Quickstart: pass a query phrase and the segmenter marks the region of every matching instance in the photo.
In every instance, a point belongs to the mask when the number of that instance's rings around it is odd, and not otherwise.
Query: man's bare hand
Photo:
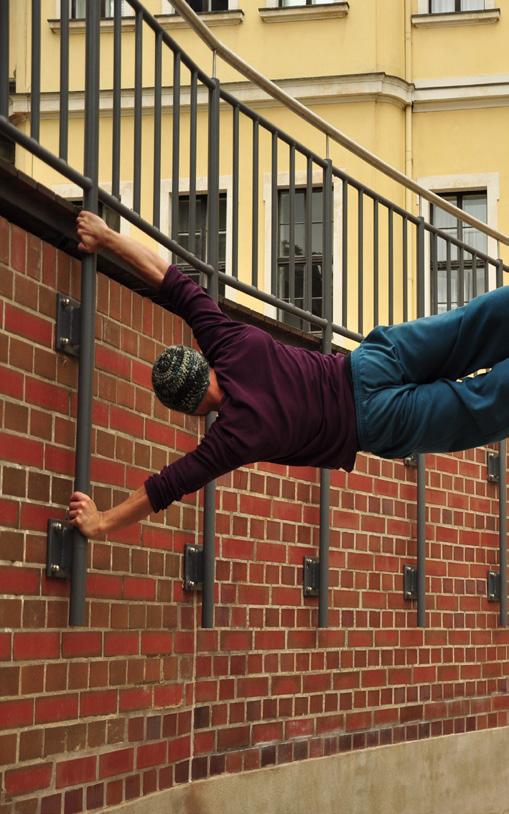
[[[86,494],[79,492],[75,492],[71,495],[68,514],[70,522],[73,526],[77,527],[82,534],[86,537],[94,537],[102,533],[101,525],[102,513],[98,511],[94,501]]]
[[[110,229],[100,217],[88,211],[81,211],[77,218],[77,231],[80,241],[78,245],[79,250],[89,253],[94,253],[105,244]]]

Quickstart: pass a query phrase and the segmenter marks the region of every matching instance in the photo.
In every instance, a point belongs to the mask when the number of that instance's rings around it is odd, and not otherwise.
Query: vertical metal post
[[[8,118],[9,93],[9,0],[0,0],[0,115]]]
[[[30,133],[31,137],[37,141],[39,140],[40,120],[40,79],[41,57],[41,4],[40,0],[32,0],[32,9],[31,30],[32,38],[31,61],[31,118]]]
[[[278,214],[279,210],[278,189],[278,135],[275,131],[272,136],[271,171],[271,293],[278,296]]]
[[[328,321],[323,331],[322,344],[322,352],[331,353],[332,343],[332,228],[333,185],[331,160],[327,159],[323,180],[323,242],[322,299],[322,316]],[[320,473],[320,534],[319,545],[320,549],[319,558],[319,617],[318,624],[321,629],[327,627],[328,621],[329,546],[330,538],[330,471],[322,469]]]
[[[162,32],[158,31],[155,36],[154,88],[154,150],[153,173],[153,223],[156,228],[160,228],[161,185],[161,124],[162,102]]]
[[[373,325],[377,326],[379,322],[379,202],[377,198],[374,198],[373,203]]]
[[[121,56],[122,50],[121,27],[122,23],[121,16],[121,0],[114,0],[114,21],[113,44],[113,99],[112,122],[112,195],[120,199],[120,160],[121,138],[121,77],[122,65]]]
[[[348,324],[348,183],[344,178],[342,186],[342,323],[345,328]]]
[[[61,0],[60,33],[60,105],[59,128],[59,157],[66,161],[68,156],[68,124],[69,80],[69,0]]]
[[[232,161],[232,265],[231,272],[233,277],[238,278],[238,257],[239,235],[239,136],[239,107],[234,105],[232,113],[233,118],[232,125],[233,132],[232,133],[233,146]]]
[[[134,106],[134,162],[133,185],[133,207],[134,211],[140,214],[141,202],[141,180],[142,158],[142,90],[143,78],[142,74],[143,70],[143,16],[141,10],[136,10],[135,35],[135,83]]]
[[[507,626],[507,467],[507,441],[504,439],[499,442],[499,564],[500,596],[500,622],[501,626]]]
[[[213,85],[209,90],[209,135],[207,219],[207,261],[214,268],[214,274],[208,279],[208,290],[211,297],[217,301],[218,295],[218,278],[217,274],[218,258],[219,188],[219,149],[220,127],[219,107],[220,99],[220,86],[218,80],[214,80]],[[215,554],[215,502],[216,482],[212,481],[205,487],[204,496],[203,576],[202,617],[202,628],[209,628],[213,627]],[[215,418],[213,414],[208,414],[205,427],[209,429]]]
[[[295,197],[296,193],[295,188],[295,149],[293,144],[289,149],[289,240],[288,253],[289,257],[288,268],[288,287],[289,301],[293,304],[297,304],[295,300],[296,296],[295,280],[296,276],[295,271]]]
[[[394,213],[392,208],[388,208],[388,213],[388,316],[389,325],[394,324],[394,219]]]
[[[190,110],[190,173],[189,196],[188,222],[189,244],[189,252],[196,253],[196,175],[197,153],[197,75],[194,70],[191,77]]]
[[[81,295],[81,321],[77,424],[75,489],[87,493],[90,488],[90,463],[93,377],[94,365],[96,255],[87,255],[82,261]],[[99,84],[99,8],[97,3],[88,3],[86,21],[85,115],[85,140],[84,173],[94,184],[84,193],[84,207],[97,213],[98,202]],[[70,602],[70,625],[84,625],[85,613],[87,551],[87,539],[75,529],[73,539],[72,580]]]
[[[171,208],[171,234],[173,239],[177,240],[178,230],[179,196],[180,147],[180,87],[181,63],[180,52],[175,52],[174,56],[173,79],[173,107],[172,111],[173,117],[172,140],[172,185]],[[172,262],[175,262],[175,255]]]
[[[358,289],[357,293],[358,301],[358,320],[357,331],[362,334],[363,330],[364,293],[364,275],[363,270],[364,262],[364,222],[363,193],[360,188],[358,191],[358,221],[357,225],[358,233],[358,281],[357,285]]]
[[[252,256],[252,263],[251,282],[253,286],[258,286],[258,242],[259,220],[259,124],[256,118],[253,122],[252,138],[253,144],[252,151],[252,246],[251,250]]]
[[[425,611],[425,522],[426,518],[425,487],[426,474],[425,469],[425,457],[420,453],[417,457],[417,623],[419,627],[424,627],[426,622]],[[417,265],[416,269],[417,297],[417,316],[421,318],[425,314],[425,237],[424,218],[420,217],[417,228]]]
[[[312,311],[313,305],[312,299],[313,291],[313,270],[312,247],[312,217],[313,195],[313,163],[310,156],[307,160],[306,184],[305,207],[305,256],[304,279],[304,297],[303,306],[304,310]]]
[[[408,221],[406,217],[404,217],[402,223],[402,250],[403,258],[402,262],[403,272],[403,320],[404,322],[408,320]]]

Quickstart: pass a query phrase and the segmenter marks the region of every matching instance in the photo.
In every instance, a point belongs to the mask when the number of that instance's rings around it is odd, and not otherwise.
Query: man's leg
[[[362,448],[386,457],[401,457],[412,451],[447,451],[474,446],[509,434],[509,416],[501,402],[509,402],[509,393],[505,385],[509,378],[509,364],[503,364],[509,354],[509,288],[503,288],[479,297],[460,309],[397,326],[376,328],[352,355],[352,364],[359,444]],[[461,382],[455,380],[480,369],[495,366],[489,375]]]
[[[457,379],[483,369],[492,367],[509,356],[509,285],[477,297],[464,306],[441,314],[382,329],[388,340],[396,349],[405,381],[418,383],[433,381],[440,378]]]
[[[509,358],[495,365],[488,373],[458,381],[440,379],[435,382],[423,384],[408,384],[382,389],[370,399],[368,407],[368,425],[363,449],[388,458],[403,457],[412,452],[448,452],[470,448],[499,440],[509,435]]]

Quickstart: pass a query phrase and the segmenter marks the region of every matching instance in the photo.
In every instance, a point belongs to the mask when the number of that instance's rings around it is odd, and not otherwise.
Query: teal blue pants
[[[387,458],[403,457],[413,452],[446,452],[467,449],[509,437],[509,287],[504,287],[475,298],[466,305],[445,313],[394,326],[375,328],[351,355],[351,362],[359,448]],[[462,378],[486,368],[491,370],[469,378]]]

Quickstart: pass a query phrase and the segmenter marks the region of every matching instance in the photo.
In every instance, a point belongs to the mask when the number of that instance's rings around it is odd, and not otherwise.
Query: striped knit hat
[[[201,353],[182,345],[167,347],[156,360],[152,370],[152,385],[157,398],[168,408],[191,414],[196,410],[207,390],[210,381],[208,363]]]

